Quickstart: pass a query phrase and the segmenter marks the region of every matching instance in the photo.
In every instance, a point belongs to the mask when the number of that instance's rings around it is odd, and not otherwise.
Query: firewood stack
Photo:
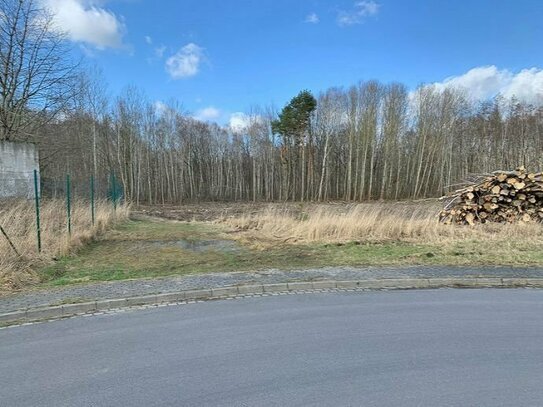
[[[456,191],[440,199],[448,201],[444,209],[440,213],[440,221],[445,224],[473,225],[477,223],[495,222],[500,223],[527,222],[543,222],[543,173],[529,173],[523,166],[514,171],[496,171],[489,175],[481,177],[470,185]]]

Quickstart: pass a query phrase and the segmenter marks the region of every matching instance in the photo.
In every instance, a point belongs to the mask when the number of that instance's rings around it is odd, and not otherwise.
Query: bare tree
[[[69,48],[66,44],[65,37],[53,24],[53,16],[35,0],[0,0],[0,139],[8,140],[29,138],[35,128],[52,119],[69,103],[74,90],[72,85],[76,68],[68,57]]]
[[[246,115],[247,125],[242,131],[196,120],[174,102],[156,108],[139,89],[129,88],[112,104],[94,103],[81,93],[77,107],[66,113],[61,120],[54,121],[40,128],[42,158],[42,174],[50,180],[60,179],[69,171],[75,185],[88,185],[88,179],[95,171],[104,195],[112,173],[122,184],[125,198],[135,203],[176,204],[191,200],[241,200],[264,201],[284,200],[387,199],[416,199],[441,195],[470,173],[478,173],[524,165],[534,170],[543,169],[543,107],[533,106],[515,99],[498,98],[482,102],[469,100],[461,91],[424,86],[411,95],[402,84],[393,83],[386,85],[371,80],[351,88],[331,88],[320,94],[310,121],[288,121],[289,117],[282,115],[287,126],[281,128],[283,134],[272,132],[271,125],[278,116],[274,109],[254,109]],[[99,102],[101,92],[93,89],[93,96]],[[304,123],[303,132],[295,125]]]

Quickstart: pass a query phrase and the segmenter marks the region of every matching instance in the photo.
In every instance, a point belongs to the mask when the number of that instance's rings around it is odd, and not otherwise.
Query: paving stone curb
[[[178,292],[125,298],[101,300],[81,303],[35,308],[0,314],[0,326],[55,319],[107,311],[129,307],[207,300],[230,298],[271,293],[280,293],[314,291],[321,290],[350,290],[354,289],[371,290],[416,289],[441,288],[517,288],[522,287],[543,288],[543,278],[475,278],[414,278],[357,280],[341,281],[330,280],[286,283],[241,285],[208,289],[182,291]]]

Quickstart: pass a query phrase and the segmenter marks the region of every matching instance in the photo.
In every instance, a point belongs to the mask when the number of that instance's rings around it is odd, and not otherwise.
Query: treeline
[[[95,174],[99,186],[105,191],[113,172],[119,181],[127,199],[136,203],[160,204],[199,200],[244,200],[265,201],[288,200],[338,200],[415,199],[439,196],[471,173],[480,173],[500,169],[511,169],[520,165],[535,170],[543,168],[543,109],[517,100],[498,97],[489,101],[471,101],[463,91],[453,89],[439,90],[431,86],[421,86],[412,94],[400,83],[385,84],[375,81],[362,82],[349,88],[331,88],[314,97],[308,92],[302,92],[280,111],[269,108],[254,108],[246,117],[246,127],[235,129],[195,120],[177,104],[158,105],[148,102],[139,90],[130,87],[110,105],[98,79],[92,80],[87,76],[82,79],[76,105],[54,122],[42,127],[35,136],[40,145],[43,181],[60,179],[69,171],[76,184],[83,185],[91,174]]]
[[[32,140],[38,143],[41,156],[42,191],[52,195],[63,193],[65,174],[70,174],[77,193],[88,193],[89,179],[93,175],[100,193],[106,194],[109,185],[119,183],[126,199],[136,203],[180,203],[187,200],[334,200],[415,199],[440,195],[469,174],[525,166],[533,171],[542,169],[542,142],[543,108],[512,99],[496,98],[490,101],[472,101],[460,90],[422,86],[411,93],[400,83],[383,84],[376,81],[362,82],[349,88],[331,88],[315,96],[304,90],[280,111],[273,108],[255,108],[247,114],[245,126],[228,127],[197,121],[174,102],[165,105],[152,103],[137,89],[129,88],[114,100],[108,95],[99,73],[81,73],[81,67],[72,61],[65,34],[59,32],[49,11],[37,0],[0,0],[0,140]]]

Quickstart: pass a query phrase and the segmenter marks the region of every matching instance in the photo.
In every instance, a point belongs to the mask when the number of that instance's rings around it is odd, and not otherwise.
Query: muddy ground
[[[133,213],[137,215],[144,215],[180,221],[214,221],[216,220],[254,214],[263,211],[268,204],[252,203],[220,202],[206,202],[204,203],[194,203],[175,205],[165,205],[141,206],[133,208]]]

